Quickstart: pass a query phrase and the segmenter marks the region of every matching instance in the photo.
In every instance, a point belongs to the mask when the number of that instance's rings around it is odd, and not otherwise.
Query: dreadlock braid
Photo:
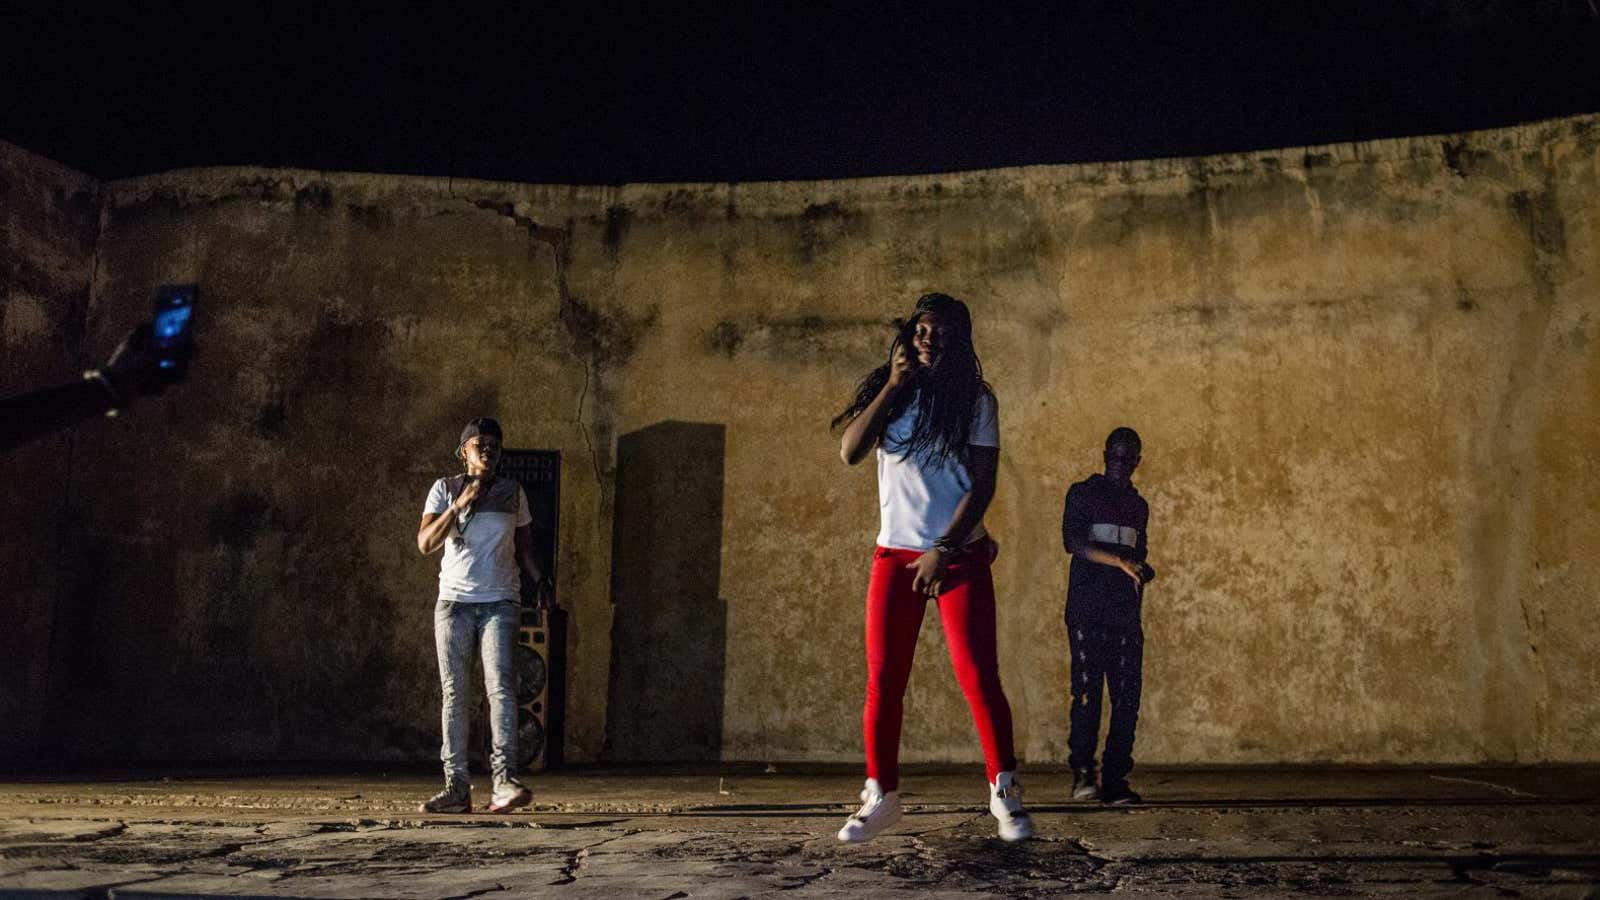
[[[972,343],[970,314],[965,304],[943,293],[928,293],[919,298],[911,318],[903,322],[889,349],[888,361],[868,374],[858,385],[852,402],[831,422],[833,428],[852,420],[867,407],[887,383],[895,354],[903,345],[909,353],[917,322],[926,314],[934,314],[950,326],[950,333],[933,365],[918,372],[916,391],[902,391],[890,406],[886,421],[895,421],[914,402],[917,408],[915,426],[909,439],[883,448],[897,455],[915,455],[926,463],[941,464],[953,455],[965,465],[973,417],[980,396],[993,390],[983,378],[981,364]]]

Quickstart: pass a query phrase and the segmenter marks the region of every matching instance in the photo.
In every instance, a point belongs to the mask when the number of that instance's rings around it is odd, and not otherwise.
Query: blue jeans
[[[468,781],[469,692],[473,651],[480,650],[489,704],[489,720],[492,736],[491,769],[496,786],[504,782],[516,766],[516,714],[513,648],[520,621],[519,603],[512,601],[470,603],[439,600],[435,608],[434,631],[442,691],[442,759],[446,780]]]

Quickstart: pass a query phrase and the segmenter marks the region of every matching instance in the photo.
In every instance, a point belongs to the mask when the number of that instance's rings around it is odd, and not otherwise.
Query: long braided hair
[[[912,316],[902,323],[889,349],[888,362],[871,371],[858,385],[852,402],[830,423],[834,429],[860,415],[887,383],[896,351],[903,346],[914,357],[912,341],[918,321],[926,314],[935,314],[951,329],[933,366],[916,371],[916,391],[902,391],[896,396],[885,420],[892,423],[914,402],[917,408],[914,430],[908,440],[894,444],[885,443],[884,449],[897,455],[917,455],[924,463],[941,464],[952,456],[966,465],[967,449],[976,405],[982,395],[994,393],[983,377],[981,364],[972,343],[970,312],[964,303],[942,293],[927,293],[919,298]]]

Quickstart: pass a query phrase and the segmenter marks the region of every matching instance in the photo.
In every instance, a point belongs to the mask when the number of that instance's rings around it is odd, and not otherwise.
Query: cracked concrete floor
[[[1070,777],[1059,771],[1023,772],[1038,837],[1019,846],[999,843],[986,813],[981,769],[909,770],[903,779],[907,815],[894,830],[865,846],[840,846],[832,835],[852,807],[860,778],[836,768],[794,773],[731,765],[709,770],[585,768],[530,777],[536,805],[511,816],[420,816],[414,805],[436,787],[432,778],[411,772],[348,775],[192,772],[70,780],[34,777],[0,781],[0,897],[538,897],[736,898],[782,893],[802,897],[963,896],[1046,897],[1078,892],[1218,896],[1515,896],[1600,897],[1600,768],[1430,770],[1140,770],[1136,782],[1150,802],[1136,809],[1067,802]],[[479,807],[487,798],[486,779],[479,779]]]

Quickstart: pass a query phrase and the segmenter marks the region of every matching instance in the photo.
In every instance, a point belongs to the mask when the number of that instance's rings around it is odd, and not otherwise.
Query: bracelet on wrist
[[[108,417],[116,417],[123,402],[122,395],[108,375],[100,369],[90,369],[83,371],[82,376],[84,380],[98,381],[107,393],[110,405],[104,414]]]

